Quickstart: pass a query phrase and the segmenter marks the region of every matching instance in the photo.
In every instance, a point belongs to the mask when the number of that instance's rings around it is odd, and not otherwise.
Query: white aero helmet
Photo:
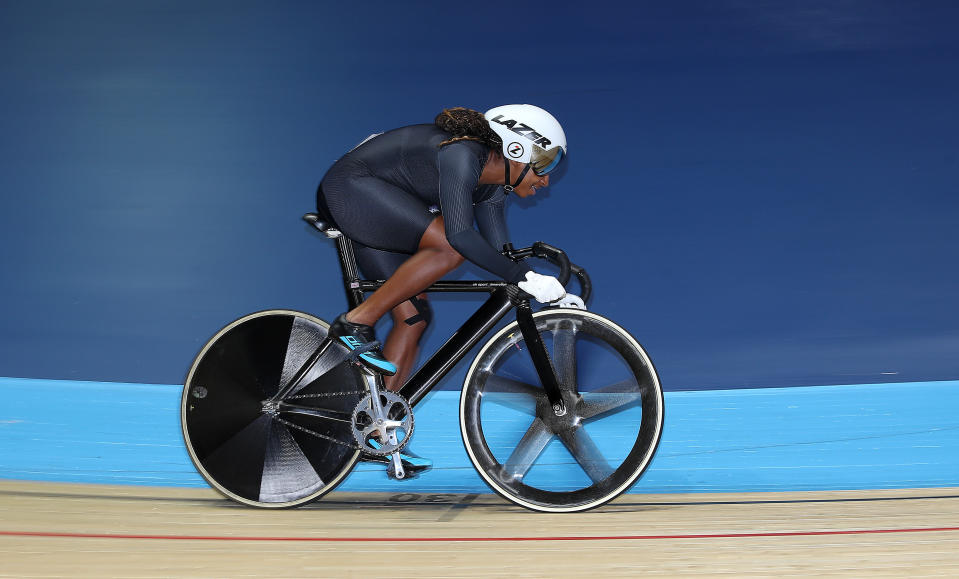
[[[558,166],[567,152],[567,144],[565,134],[559,122],[547,111],[534,105],[524,104],[514,104],[496,107],[486,112],[485,117],[492,129],[501,137],[503,144],[503,154],[505,158],[523,163],[528,163],[535,174],[542,176],[549,173]]]

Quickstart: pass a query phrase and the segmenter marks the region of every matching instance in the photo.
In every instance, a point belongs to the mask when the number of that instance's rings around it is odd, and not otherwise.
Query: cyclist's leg
[[[383,286],[375,292],[365,301],[347,314],[347,319],[355,323],[372,325],[381,317],[404,301],[423,292],[428,286],[437,281],[463,263],[464,259],[447,241],[442,216],[436,216],[423,233],[419,245],[418,251],[402,264]]]
[[[395,375],[384,378],[385,386],[392,391],[397,391],[401,388],[416,362],[420,340],[429,323],[431,316],[425,293],[402,302],[392,309],[393,326],[385,341],[383,353],[386,358],[395,364],[397,371]],[[410,256],[406,254],[383,251],[354,242],[354,246],[357,263],[364,277],[368,279],[389,279]]]
[[[394,376],[386,377],[384,381],[386,388],[391,391],[400,391],[415,364],[419,351],[419,343],[429,323],[429,318],[421,313],[423,309],[429,307],[426,300],[426,294],[421,294],[412,299],[402,302],[392,310],[393,326],[385,342],[383,350],[385,357],[395,363],[398,369]],[[413,300],[419,300],[418,308]]]
[[[386,339],[383,349],[383,356],[393,363],[397,369],[393,376],[384,376],[384,385],[388,390],[396,392],[401,389],[414,366],[419,352],[419,343],[432,317],[426,294],[421,294],[402,302],[392,309],[393,326]],[[389,279],[410,256],[405,254],[383,251],[354,242],[354,247],[357,263],[361,272],[368,279]],[[411,452],[408,447],[400,454],[407,478],[414,476],[432,467],[432,462]],[[391,457],[373,457],[371,458],[392,466]]]
[[[318,195],[340,230],[357,244],[371,248],[410,256],[389,275],[367,276],[387,280],[381,288],[372,294],[358,307],[346,313],[339,322],[334,323],[331,333],[340,333],[341,329],[354,330],[368,342],[372,337],[372,326],[385,314],[416,295],[462,263],[463,259],[449,244],[446,238],[442,217],[433,215],[422,200],[391,184],[372,177],[346,173],[335,172],[325,177]],[[389,367],[385,374],[390,374],[399,369],[385,358],[379,358],[377,353],[369,353],[378,357],[373,366],[378,368]],[[395,339],[404,337],[401,331]],[[405,341],[412,339],[411,332]]]
[[[411,255],[417,252],[424,233],[433,220],[434,216],[424,201],[397,186],[374,177],[341,171],[331,171],[324,179],[318,192],[318,210],[327,212],[342,233],[352,240],[365,246],[391,252]]]

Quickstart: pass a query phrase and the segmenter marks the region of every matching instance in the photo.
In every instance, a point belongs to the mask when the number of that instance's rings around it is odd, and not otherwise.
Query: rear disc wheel
[[[361,456],[352,436],[352,411],[366,392],[366,384],[359,370],[346,360],[345,347],[329,344],[310,370],[282,400],[274,397],[288,386],[313,353],[324,344],[329,324],[308,314],[285,310],[270,310],[247,315],[222,329],[205,345],[189,370],[181,401],[181,423],[187,450],[200,475],[213,487],[233,500],[252,506],[274,508],[299,506],[323,496],[343,480]]]

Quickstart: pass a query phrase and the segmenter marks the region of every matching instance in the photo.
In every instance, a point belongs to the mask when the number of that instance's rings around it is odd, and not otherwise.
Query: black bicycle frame
[[[406,382],[399,392],[415,407],[440,381],[513,307],[517,307],[517,321],[550,404],[557,415],[565,414],[566,410],[554,369],[545,346],[535,326],[529,300],[513,285],[503,281],[440,281],[428,287],[425,292],[486,292],[491,294],[487,300]],[[342,275],[349,309],[353,309],[363,302],[365,293],[375,291],[386,282],[360,279],[351,240],[341,235],[336,240]],[[532,248],[513,252],[522,257],[533,255]],[[581,268],[576,268],[582,282],[588,280]],[[562,277],[569,277],[569,264],[567,260]],[[539,245],[553,251],[562,252],[544,244]]]

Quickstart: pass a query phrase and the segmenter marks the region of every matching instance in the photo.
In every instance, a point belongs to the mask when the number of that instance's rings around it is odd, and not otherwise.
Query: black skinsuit
[[[505,196],[500,186],[477,184],[488,157],[489,147],[475,141],[463,140],[439,147],[450,135],[434,125],[414,125],[387,132],[367,140],[336,162],[325,175],[317,192],[318,212],[331,220],[356,246],[357,261],[366,278],[386,279],[412,254],[417,251],[420,239],[435,216],[429,209],[437,206],[444,219],[446,236],[453,248],[469,261],[510,282],[522,281],[530,268],[523,263],[515,263],[500,253],[504,243],[509,241],[504,217]]]

